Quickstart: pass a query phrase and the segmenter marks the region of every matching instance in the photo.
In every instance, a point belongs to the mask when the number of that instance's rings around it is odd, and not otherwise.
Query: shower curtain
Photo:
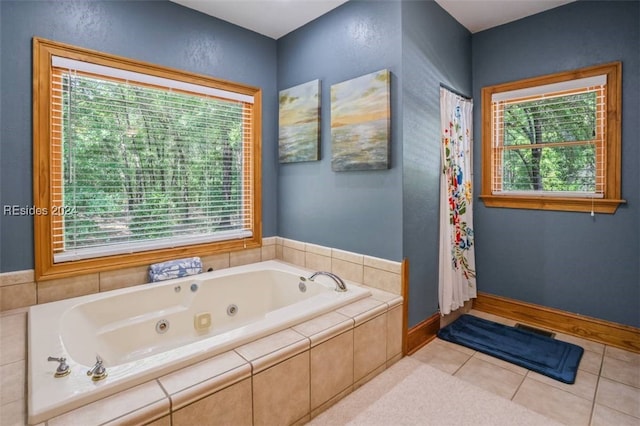
[[[472,169],[472,100],[464,98],[444,88],[440,88],[441,146],[442,172],[440,176],[440,236],[439,259],[439,303],[441,315],[445,315],[463,306],[464,302],[476,297],[476,283],[472,205],[473,196],[472,189],[473,176]]]

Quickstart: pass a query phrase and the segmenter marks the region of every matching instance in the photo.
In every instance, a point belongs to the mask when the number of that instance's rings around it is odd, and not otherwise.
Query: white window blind
[[[251,104],[254,98],[243,94],[54,56],[51,87],[52,189],[54,262],[59,262],[232,239],[252,237],[252,129]]]
[[[531,195],[573,197],[603,197],[605,184],[606,75],[598,76],[492,94],[493,141],[492,166],[494,171],[492,185],[492,194]]]

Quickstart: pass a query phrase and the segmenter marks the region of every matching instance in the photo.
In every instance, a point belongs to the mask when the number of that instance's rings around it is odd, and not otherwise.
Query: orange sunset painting
[[[314,161],[319,159],[319,140],[320,80],[314,80],[279,92],[279,163]]]
[[[383,70],[340,83],[331,86],[331,124],[332,146],[332,170],[337,171],[372,170],[385,169],[389,168],[390,87],[390,74],[388,70]]]

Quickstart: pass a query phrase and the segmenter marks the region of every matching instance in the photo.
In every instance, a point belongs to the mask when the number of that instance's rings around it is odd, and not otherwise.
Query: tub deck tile
[[[333,311],[300,324],[293,327],[293,330],[309,338],[311,343],[311,348],[330,339],[354,327],[354,320],[351,318],[334,311]]]
[[[251,365],[234,351],[229,351],[162,377],[157,380],[170,397],[173,410],[176,410],[244,379],[251,375]]]
[[[371,297],[375,299],[386,303],[390,309],[398,305],[402,304],[403,300],[402,296],[375,288],[371,287],[367,287],[371,293]]]
[[[155,380],[135,387],[52,418],[47,421],[48,426],[79,425],[102,424],[110,422],[121,423],[135,423],[142,420],[159,418],[170,413],[170,403],[164,392]]]
[[[355,327],[387,311],[387,304],[372,297],[368,297],[347,305],[336,310],[339,313],[353,318],[355,322]]]
[[[288,346],[251,361],[253,371],[253,375],[259,373],[283,361],[308,350],[310,346],[309,340],[305,338],[294,343]]]
[[[252,364],[253,374],[257,373],[295,355],[299,354],[309,349],[310,345],[309,339],[292,329],[286,329],[234,349],[236,352]]]

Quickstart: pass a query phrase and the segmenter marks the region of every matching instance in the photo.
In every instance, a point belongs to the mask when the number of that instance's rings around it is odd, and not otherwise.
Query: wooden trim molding
[[[640,353],[640,329],[638,328],[585,316],[503,297],[480,292],[472,305],[474,309],[518,321],[571,335],[633,352]]]
[[[438,330],[440,329],[440,314],[437,312],[431,316],[410,329],[409,330],[408,323],[409,279],[409,260],[404,257],[401,267],[402,294],[403,300],[403,323],[402,350],[403,356],[410,355],[434,339]]]
[[[407,355],[410,355],[431,341],[436,338],[436,334],[440,328],[440,316],[439,312],[437,312],[415,326],[408,330],[407,337]]]
[[[626,204],[626,200],[618,199],[573,198],[561,197],[495,195],[480,195],[479,197],[487,207],[496,207],[522,209],[533,209],[584,212],[591,210],[595,213],[610,214],[614,214],[620,204]]]
[[[43,281],[76,276],[143,265],[176,258],[208,255],[261,247],[262,233],[261,141],[262,127],[262,90],[258,87],[232,82],[198,74],[87,49],[36,37],[33,41],[33,193],[34,206],[43,213],[34,215],[34,257],[35,281]],[[52,190],[56,184],[54,179],[61,169],[61,157],[56,155],[52,147],[52,75],[53,71],[52,60],[54,56],[86,62],[217,89],[253,96],[254,104],[245,107],[251,114],[251,128],[244,133],[246,145],[251,147],[251,162],[245,160],[252,201],[244,206],[245,211],[251,211],[252,237],[248,238],[164,248],[64,262],[54,263],[54,250],[61,246],[61,239],[53,231],[63,223],[53,213],[52,207],[61,204],[61,199],[56,198]]]
[[[614,214],[620,204],[626,203],[621,194],[621,124],[622,96],[622,62],[613,62],[579,69],[483,87],[481,91],[481,133],[482,175],[480,200],[488,207],[587,212]],[[493,141],[494,127],[492,95],[515,90],[536,87],[606,74],[607,79],[605,95],[606,109],[606,131],[604,137],[604,165],[603,170],[604,198],[580,197],[575,198],[543,196],[533,193],[525,195],[505,194],[493,194],[493,181],[500,178],[496,165],[500,164],[500,158],[494,158],[494,145]]]
[[[404,258],[401,265],[401,295],[403,298],[403,305],[402,334],[402,352],[403,356],[407,355],[408,351],[407,347],[408,341],[407,334],[408,336],[408,306],[409,284],[409,260],[406,258]]]

